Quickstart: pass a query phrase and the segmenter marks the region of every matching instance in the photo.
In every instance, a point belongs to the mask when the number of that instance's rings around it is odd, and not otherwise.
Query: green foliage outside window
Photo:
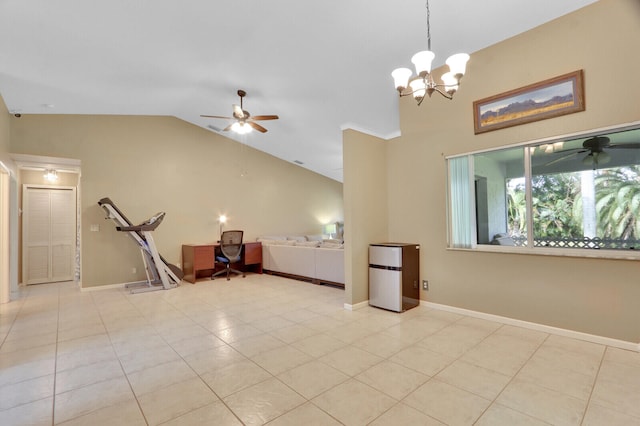
[[[582,238],[584,234],[583,197],[581,189],[580,172],[540,175],[532,177],[532,201],[534,236],[540,238]],[[640,239],[640,165],[598,170],[594,171],[596,226],[596,236],[600,238],[619,239]],[[510,235],[526,235],[526,212],[525,189],[523,184],[507,185],[508,205],[508,223]]]

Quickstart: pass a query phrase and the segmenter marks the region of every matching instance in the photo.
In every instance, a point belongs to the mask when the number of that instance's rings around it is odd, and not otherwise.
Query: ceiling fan
[[[640,149],[640,143],[616,144],[611,144],[610,138],[605,136],[595,136],[585,140],[582,144],[582,148],[576,148],[564,151],[555,151],[560,152],[574,151],[545,164],[548,166],[571,158],[579,155],[583,153],[588,152],[586,156],[581,159],[582,163],[586,165],[595,165],[608,163],[611,159],[610,155],[604,149]]]
[[[232,130],[240,134],[244,134],[248,133],[253,129],[263,133],[267,132],[267,129],[254,121],[258,121],[279,119],[278,115],[263,115],[251,116],[249,112],[243,109],[243,99],[246,95],[245,91],[240,89],[236,92],[240,98],[240,105],[234,104],[232,117],[225,116],[203,115],[200,117],[226,119],[232,119],[235,121],[223,129],[223,131],[227,131]]]

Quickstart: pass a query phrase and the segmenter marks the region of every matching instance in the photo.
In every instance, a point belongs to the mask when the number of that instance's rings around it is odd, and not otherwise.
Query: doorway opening
[[[16,201],[19,211],[17,228],[19,248],[17,271],[19,275],[17,281],[21,285],[40,284],[72,281],[81,287],[81,268],[80,235],[81,224],[80,209],[80,160],[13,154],[11,158],[15,161],[18,171],[18,186],[22,189],[18,192]]]

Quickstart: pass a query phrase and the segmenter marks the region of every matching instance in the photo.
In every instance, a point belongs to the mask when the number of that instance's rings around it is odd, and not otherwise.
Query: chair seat
[[[219,262],[225,263],[229,263],[229,260],[226,258],[222,256],[216,256],[216,260]]]

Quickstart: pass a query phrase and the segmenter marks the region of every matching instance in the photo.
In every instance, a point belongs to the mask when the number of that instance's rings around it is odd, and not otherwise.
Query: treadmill
[[[165,260],[158,252],[153,238],[152,233],[160,224],[164,218],[165,212],[160,212],[138,225],[133,225],[120,209],[107,197],[100,199],[98,203],[107,213],[106,219],[112,219],[116,224],[116,230],[122,232],[126,232],[140,247],[147,276],[147,280],[141,282],[126,284],[125,287],[130,289],[132,293],[136,293],[160,290],[164,289],[166,290],[177,287],[184,276],[184,274],[181,269]]]

